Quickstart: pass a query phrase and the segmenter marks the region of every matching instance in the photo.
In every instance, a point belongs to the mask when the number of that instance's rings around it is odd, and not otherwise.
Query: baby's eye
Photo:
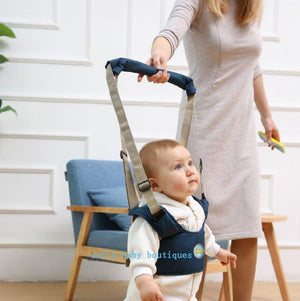
[[[175,164],[175,170],[181,169],[182,167],[182,165],[181,164],[177,164],[176,166]]]
[[[189,166],[193,166],[193,161],[191,159],[188,163]]]

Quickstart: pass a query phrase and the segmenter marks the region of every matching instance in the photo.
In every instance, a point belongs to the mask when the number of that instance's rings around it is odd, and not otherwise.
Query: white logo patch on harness
[[[202,244],[198,243],[199,244],[196,244],[193,250],[193,253],[195,257],[199,259],[203,257],[204,255],[204,246]]]

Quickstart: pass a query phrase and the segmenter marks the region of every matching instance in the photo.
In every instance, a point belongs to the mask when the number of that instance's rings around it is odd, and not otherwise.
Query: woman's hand
[[[273,117],[261,117],[261,121],[263,125],[265,130],[265,134],[267,135],[267,140],[270,145],[271,142],[271,138],[273,138],[279,141],[280,141],[280,138],[279,131],[272,118]]]
[[[151,56],[147,61],[146,64],[153,66],[157,69],[163,69],[163,71],[159,71],[155,74],[151,76],[148,76],[147,78],[149,82],[160,83],[164,83],[168,81],[170,77],[170,76],[167,72],[167,63],[171,55],[171,47],[169,43],[166,39],[162,37],[159,37],[154,40],[152,47]],[[140,74],[138,76],[138,82],[142,81],[144,75]]]
[[[167,69],[167,67],[163,57],[158,54],[154,55],[154,56],[147,60],[146,64],[153,66],[157,69],[163,69],[163,71],[159,71],[155,74],[151,76],[147,76],[147,78],[149,82],[160,83],[164,83],[168,81],[170,77],[170,74],[168,74]],[[141,82],[143,78],[144,75],[143,74],[139,74],[138,77],[138,82]]]

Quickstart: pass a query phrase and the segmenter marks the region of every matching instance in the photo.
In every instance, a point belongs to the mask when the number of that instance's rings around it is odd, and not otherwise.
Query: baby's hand
[[[141,299],[143,301],[164,301],[164,298],[157,284],[153,281],[153,276],[144,274],[136,277],[135,280],[136,285],[139,290]]]
[[[215,256],[219,261],[220,259],[221,264],[226,265],[230,262],[233,269],[234,268],[235,270],[236,266],[237,256],[229,251],[230,250],[227,250],[220,248],[218,252]]]

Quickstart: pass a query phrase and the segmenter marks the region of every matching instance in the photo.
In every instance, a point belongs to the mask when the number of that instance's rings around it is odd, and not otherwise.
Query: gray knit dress
[[[261,50],[262,42],[258,24],[251,24],[243,26],[238,26],[235,21],[235,11],[237,0],[229,0],[227,12],[222,19],[214,16],[205,5],[196,19],[195,17],[199,0],[177,0],[165,27],[158,35],[167,38],[171,45],[173,54],[180,41],[183,40],[190,73],[197,89],[194,115],[192,121],[188,145],[195,164],[202,158],[204,166],[204,179],[206,190],[206,195],[210,205],[208,218],[207,222],[218,240],[249,238],[261,236],[260,209],[260,181],[254,113],[253,79],[261,74],[258,60]],[[179,116],[179,129],[181,125],[182,112],[186,99],[183,93]],[[196,195],[201,195],[199,190]]]

